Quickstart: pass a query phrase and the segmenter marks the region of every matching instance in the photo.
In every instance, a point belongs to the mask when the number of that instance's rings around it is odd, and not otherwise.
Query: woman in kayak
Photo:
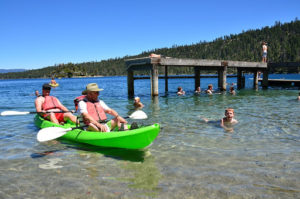
[[[50,121],[57,124],[64,123],[65,119],[69,119],[75,123],[76,123],[76,121],[77,117],[72,114],[66,107],[62,105],[60,101],[55,97],[50,95],[51,86],[47,83],[43,85],[42,90],[42,95],[38,96],[35,101],[35,107],[37,112],[40,112],[41,116]]]
[[[82,100],[79,102],[78,107],[79,112],[82,116],[85,124],[89,126],[87,130],[94,131],[108,132],[113,129],[117,126],[121,129],[128,130],[126,125],[127,121],[122,117],[114,110],[108,107],[104,102],[104,101],[98,99],[99,95],[99,91],[101,91],[104,89],[100,89],[96,83],[91,83],[86,86],[85,94],[86,92],[86,97]],[[109,114],[115,117],[115,118],[111,120],[111,126],[110,129],[106,123],[106,118],[107,120],[106,114]]]

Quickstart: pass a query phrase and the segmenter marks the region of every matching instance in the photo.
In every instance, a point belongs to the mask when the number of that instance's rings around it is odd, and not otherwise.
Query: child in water
[[[139,97],[135,97],[134,100],[134,104],[135,108],[143,108],[144,106],[141,102]]]
[[[214,85],[210,84],[208,85],[208,89],[205,91],[206,93],[211,95],[212,93],[213,95],[213,86]]]
[[[185,95],[185,91],[183,91],[182,87],[178,87],[178,90],[177,95]]]
[[[231,86],[230,89],[229,93],[233,95],[237,94],[236,93],[234,89],[234,86]]]
[[[197,87],[196,91],[195,89],[195,94],[200,94],[201,92],[201,88],[199,87]]]
[[[232,108],[227,108],[225,111],[225,117],[221,119],[221,121],[220,126],[224,128],[227,131],[232,132],[233,130],[232,126],[238,123],[239,122],[235,119],[234,118],[234,109]]]
[[[225,117],[221,119],[220,124],[221,127],[225,130],[229,132],[233,132],[233,125],[237,124],[239,122],[235,119],[234,118],[234,109],[232,108],[227,108],[225,111]],[[206,118],[203,118],[203,120],[207,123],[215,123],[219,121],[210,121]]]

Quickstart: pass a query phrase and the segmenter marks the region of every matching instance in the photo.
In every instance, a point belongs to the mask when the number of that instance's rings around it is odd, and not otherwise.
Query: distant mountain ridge
[[[23,72],[27,70],[25,69],[0,69],[0,73],[4,73],[17,72]]]

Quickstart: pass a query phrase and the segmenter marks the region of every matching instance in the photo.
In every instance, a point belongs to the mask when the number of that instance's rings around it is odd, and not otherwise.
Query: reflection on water
[[[135,90],[145,106],[143,110],[149,115],[147,120],[136,120],[128,119],[129,124],[134,121],[145,125],[160,122],[161,132],[151,146],[144,150],[131,150],[103,148],[64,141],[53,141],[45,143],[38,143],[35,138],[38,130],[33,123],[34,115],[4,117],[0,117],[0,188],[0,198],[166,198],[299,198],[300,182],[300,150],[299,145],[300,133],[300,102],[295,99],[299,95],[297,90],[286,89],[252,90],[252,80],[246,79],[246,89],[237,91],[235,96],[225,93],[210,96],[205,94],[194,95],[194,83],[192,79],[181,80],[169,79],[169,94],[149,98],[149,80],[140,80],[135,86]],[[121,115],[130,115],[134,109],[132,99],[128,99],[127,92],[123,85],[126,85],[126,77],[106,77],[102,78],[65,79],[58,80],[61,85],[52,91],[70,109],[74,109],[72,99],[79,95],[86,84],[96,82],[105,88],[100,97]],[[4,93],[0,106],[0,112],[6,110],[33,111],[34,91],[40,88],[42,84],[48,80],[41,79],[37,80],[1,80],[0,93]],[[235,108],[235,117],[239,122],[234,128],[234,132],[230,133],[221,128],[218,121],[224,116],[224,110],[228,107]],[[203,89],[210,83],[217,85],[216,79],[205,79],[200,83]],[[186,92],[185,96],[178,97],[175,92],[178,86],[182,86]],[[211,121],[216,121],[216,124],[203,123],[200,118],[207,118]],[[160,91],[164,91],[164,84],[160,83]]]

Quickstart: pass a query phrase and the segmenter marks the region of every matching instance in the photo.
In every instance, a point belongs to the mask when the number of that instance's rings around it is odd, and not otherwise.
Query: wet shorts
[[[64,113],[55,113],[55,116],[59,123],[64,122]],[[46,118],[50,115],[48,114],[47,114],[42,117]]]

